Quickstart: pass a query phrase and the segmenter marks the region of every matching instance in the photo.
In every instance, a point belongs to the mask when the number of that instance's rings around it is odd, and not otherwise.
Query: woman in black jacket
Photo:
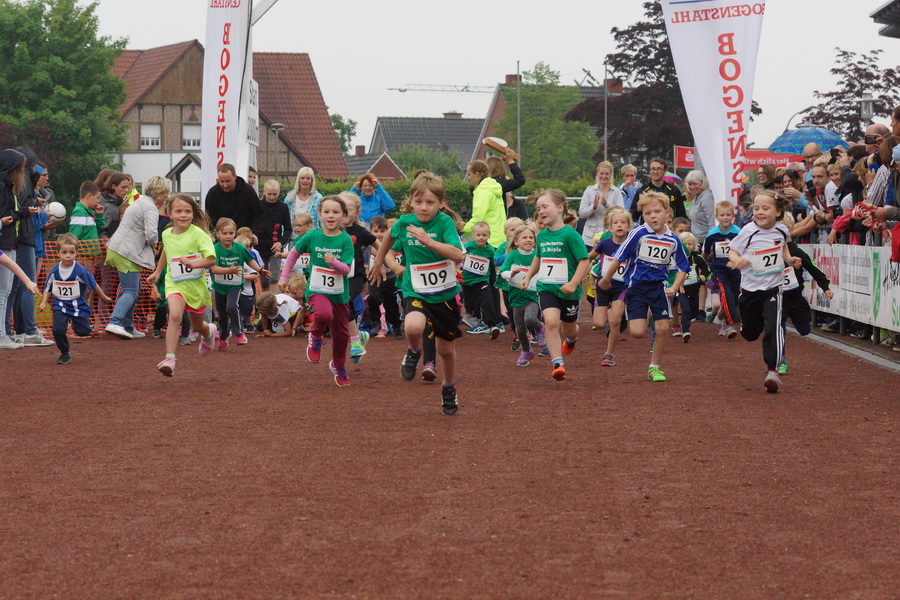
[[[24,216],[18,208],[16,196],[25,187],[25,155],[15,150],[8,149],[0,151],[0,225],[0,249],[15,261],[17,244],[17,222],[30,217],[26,208]],[[15,349],[23,347],[11,339],[7,330],[7,306],[13,286],[14,273],[7,268],[0,268],[0,315],[4,316],[0,320],[0,349]]]

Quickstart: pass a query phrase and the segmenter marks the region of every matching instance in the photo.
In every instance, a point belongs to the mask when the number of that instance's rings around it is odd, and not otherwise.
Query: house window
[[[142,124],[140,127],[140,150],[161,150],[161,124]]]
[[[183,150],[199,150],[201,145],[201,125],[183,125],[182,129],[183,145]]]

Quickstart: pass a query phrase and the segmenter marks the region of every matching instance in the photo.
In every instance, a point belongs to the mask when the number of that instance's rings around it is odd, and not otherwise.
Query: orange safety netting
[[[119,295],[118,273],[114,268],[103,266],[106,255],[106,240],[84,240],[79,242],[77,261],[91,272],[110,298],[116,300]],[[134,309],[134,324],[137,329],[148,332],[152,327],[157,305],[157,301],[151,297],[151,287],[146,278],[153,272],[149,269],[142,269],[140,293]],[[91,322],[94,334],[102,333],[110,318],[114,304],[103,304],[94,294],[90,301],[92,315]],[[46,258],[39,259],[37,283],[42,291],[45,287],[48,274],[59,261],[55,242],[49,240],[45,245]],[[37,327],[50,339],[52,324],[52,301],[48,300],[47,308],[43,311],[39,310],[40,296],[35,297],[35,315]]]

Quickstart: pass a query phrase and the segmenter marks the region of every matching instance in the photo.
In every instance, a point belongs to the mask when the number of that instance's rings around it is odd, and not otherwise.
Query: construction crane
[[[404,87],[394,88],[386,88],[390,90],[402,92],[411,91],[451,92],[486,93],[493,93],[497,86],[483,86],[461,85],[442,85],[420,84],[408,84]]]

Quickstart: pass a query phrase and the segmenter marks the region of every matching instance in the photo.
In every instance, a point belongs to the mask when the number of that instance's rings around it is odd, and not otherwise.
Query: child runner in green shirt
[[[284,290],[298,257],[308,252],[310,259],[310,274],[307,284],[307,302],[312,308],[314,318],[309,337],[307,357],[310,362],[319,363],[326,325],[330,328],[333,347],[330,368],[339,387],[345,387],[350,385],[345,366],[348,353],[349,338],[348,321],[350,296],[347,276],[354,258],[353,240],[342,228],[343,220],[349,213],[344,200],[338,196],[327,196],[321,200],[318,207],[321,229],[315,229],[297,239],[284,264],[279,284]]]
[[[406,269],[401,284],[406,311],[405,331],[409,346],[401,365],[401,376],[406,380],[414,379],[423,348],[423,335],[427,323],[432,324],[437,340],[436,350],[443,362],[442,411],[445,415],[454,415],[458,409],[458,400],[455,382],[455,352],[452,342],[461,335],[459,308],[456,298],[459,291],[455,265],[463,259],[462,246],[452,218],[439,211],[445,196],[445,187],[441,178],[431,173],[424,173],[416,177],[410,189],[410,202],[413,212],[400,217],[382,243],[375,261],[379,265],[396,240],[401,242]],[[383,270],[375,269],[370,278],[371,283],[379,285],[384,277]]]
[[[511,315],[520,344],[521,352],[515,366],[526,367],[536,355],[531,349],[529,338],[529,330],[534,336],[535,340],[543,350],[546,346],[543,324],[540,319],[540,310],[535,280],[532,281],[528,289],[522,290],[519,286],[527,273],[534,258],[537,227],[532,223],[522,225],[513,232],[509,243],[510,249],[501,268],[501,278],[509,283],[509,301],[512,308]]]
[[[537,251],[527,274],[519,287],[525,291],[534,277],[538,278],[537,289],[546,331],[546,340],[552,359],[552,377],[559,382],[567,378],[562,355],[573,353],[578,334],[578,321],[580,298],[580,286],[589,268],[588,252],[581,237],[574,228],[565,225],[563,218],[567,211],[567,197],[561,190],[549,189],[541,194],[536,203],[538,217],[545,226],[537,235]],[[561,344],[560,329],[566,340]]]
[[[218,241],[214,246],[216,254],[216,262],[210,269],[213,281],[212,285],[219,322],[219,330],[218,350],[223,351],[228,349],[230,332],[234,332],[237,344],[247,344],[239,309],[239,298],[244,285],[243,266],[245,262],[265,278],[270,277],[270,273],[259,265],[244,245],[234,241],[236,234],[236,224],[231,218],[221,217],[216,224],[216,234]]]
[[[497,339],[501,333],[499,327],[500,321],[499,316],[494,313],[493,297],[490,285],[490,271],[493,267],[495,250],[488,242],[490,235],[490,226],[484,221],[475,224],[473,231],[474,240],[467,243],[464,248],[465,254],[462,264],[463,294],[466,315],[474,317],[480,316],[481,320],[465,331],[470,334],[489,334],[492,340]]]

